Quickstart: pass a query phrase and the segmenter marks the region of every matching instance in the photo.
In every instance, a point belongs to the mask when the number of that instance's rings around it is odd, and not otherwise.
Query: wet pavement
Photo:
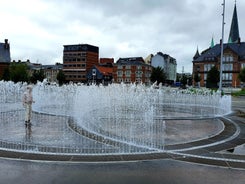
[[[186,183],[190,184],[195,183],[216,183],[232,183],[237,184],[244,183],[245,179],[245,170],[242,169],[223,166],[207,165],[208,163],[203,164],[199,163],[191,162],[183,157],[183,161],[176,160],[174,155],[169,155],[165,158],[157,158],[149,160],[145,160],[125,162],[98,162],[94,163],[84,162],[76,163],[78,162],[64,162],[28,160],[18,159],[0,158],[0,183],[61,183],[122,183]],[[245,113],[245,97],[237,97],[233,99],[233,110],[239,110]],[[233,117],[242,124],[245,120],[242,116]],[[241,153],[244,149],[244,144],[239,147]],[[240,140],[244,141],[244,134],[242,134]]]

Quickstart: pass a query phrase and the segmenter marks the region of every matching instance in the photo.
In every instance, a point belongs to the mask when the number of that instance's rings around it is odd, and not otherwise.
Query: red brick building
[[[122,83],[120,82],[127,83],[140,83],[149,84],[151,83],[150,78],[152,70],[152,66],[147,64],[145,64],[144,59],[141,57],[132,57],[130,58],[121,58],[114,64],[113,69],[113,78],[115,83]]]
[[[234,8],[233,16],[230,31],[228,42],[223,45],[223,49],[222,80],[222,86],[229,87],[240,87],[240,82],[238,78],[238,74],[240,73],[241,69],[245,67],[245,42],[241,42],[239,32],[237,15],[236,4]],[[208,49],[204,50],[200,55],[198,49],[193,59],[193,76],[199,75],[201,79],[200,84],[201,87],[206,87],[207,83],[207,77],[208,73],[213,66],[216,66],[220,72],[221,50],[221,43],[214,45],[212,39],[211,45]],[[193,79],[195,87],[197,85]]]
[[[78,44],[76,45],[64,45],[63,56],[63,71],[66,77],[67,82],[68,81],[77,82],[85,82],[87,81],[86,77],[87,73],[93,66],[98,64],[99,62],[99,48],[95,46],[87,44]]]

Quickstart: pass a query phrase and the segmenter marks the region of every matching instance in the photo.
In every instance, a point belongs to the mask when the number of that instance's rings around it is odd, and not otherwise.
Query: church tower
[[[228,43],[236,43],[240,42],[240,38],[239,31],[238,20],[237,13],[236,2],[235,4],[233,14],[231,25],[230,32],[229,36]]]

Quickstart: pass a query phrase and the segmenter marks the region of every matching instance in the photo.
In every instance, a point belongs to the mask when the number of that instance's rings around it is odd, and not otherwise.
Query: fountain
[[[1,129],[3,133],[7,128],[10,135],[4,135],[0,137],[0,149],[9,149],[27,152],[44,153],[94,155],[117,154],[130,154],[154,152],[160,152],[165,151],[166,121],[172,119],[213,118],[227,114],[231,112],[231,96],[221,96],[219,92],[213,92],[206,90],[181,90],[162,87],[156,88],[154,85],[149,87],[143,85],[127,84],[114,84],[107,86],[102,86],[75,84],[65,85],[61,87],[57,85],[49,85],[45,83],[39,83],[33,87],[33,95],[35,102],[33,105],[33,116],[34,126],[30,130],[20,133],[24,129],[23,125],[24,117],[23,108],[21,102],[21,98],[26,84],[7,82],[0,81],[0,103]]]

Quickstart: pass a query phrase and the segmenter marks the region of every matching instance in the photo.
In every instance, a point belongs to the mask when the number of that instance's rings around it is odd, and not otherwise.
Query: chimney
[[[9,49],[9,46],[8,39],[3,40],[5,41],[4,47],[5,49]]]
[[[241,38],[239,36],[238,40],[238,44],[241,44]]]

